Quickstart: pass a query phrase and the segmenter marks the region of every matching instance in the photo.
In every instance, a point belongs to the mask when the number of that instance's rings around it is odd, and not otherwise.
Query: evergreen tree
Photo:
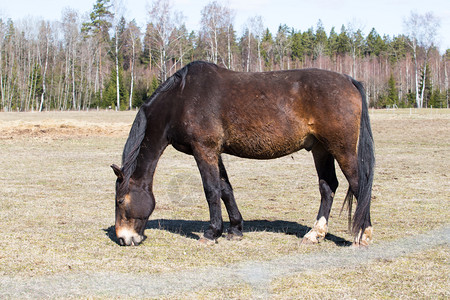
[[[314,38],[315,40],[314,32],[312,28],[310,28],[302,34],[302,43],[305,55],[312,56],[314,51]]]
[[[338,35],[335,30],[335,27],[333,26],[330,32],[328,40],[328,48],[329,54],[331,57],[337,53],[338,51]]]
[[[317,27],[314,38],[314,47],[313,45],[314,51],[314,58],[317,58],[318,56],[327,55],[329,54],[328,39],[328,38],[324,29],[323,24],[321,20],[319,20],[317,26]]]
[[[112,67],[109,80],[105,87],[105,91],[103,97],[103,101],[101,105],[102,108],[107,108],[111,107],[112,109],[116,109],[117,91],[116,78],[116,69]],[[126,88],[125,83],[123,79],[123,69],[121,66],[119,69],[119,93],[121,99],[128,99],[129,95],[128,89]],[[127,109],[127,105],[126,101],[122,101],[119,110],[123,110]]]
[[[302,38],[302,34],[299,30],[299,32],[294,32],[291,37],[292,42],[291,47],[291,51],[292,59],[299,59],[297,60],[302,61],[304,60],[305,50]]]
[[[396,36],[391,40],[393,41],[386,42],[386,47],[389,54],[390,59],[391,63],[395,63],[405,58],[406,56],[407,50],[406,37],[402,35],[398,35],[400,36]]]
[[[261,55],[263,59],[265,67],[265,68],[270,69],[272,68],[273,54],[273,38],[271,33],[268,28],[267,28],[263,36],[261,44]]]
[[[366,39],[366,44],[365,55],[372,56],[380,56],[380,55],[385,49],[384,41],[376,31],[373,27],[371,31],[369,34]]]
[[[431,108],[431,106],[434,108],[446,108],[445,93],[441,93],[439,89],[433,89],[433,90],[430,97],[429,104]]]
[[[97,42],[97,48],[99,53],[98,58],[98,71],[100,77],[99,80],[99,91],[98,95],[99,105],[102,106],[103,94],[103,77],[102,62],[104,55],[102,54],[103,50],[109,42],[109,30],[112,26],[111,22],[113,15],[109,10],[111,7],[110,0],[97,0],[90,15],[90,21],[82,24],[81,32],[87,37],[93,37]]]
[[[377,106],[382,107],[392,107],[395,105],[399,106],[398,105],[399,100],[398,97],[398,92],[393,74],[391,73],[390,77],[387,84],[386,92],[380,95],[379,99],[378,104]]]
[[[89,16],[91,21],[83,23],[82,28],[82,32],[89,35],[90,34],[97,36],[101,40],[109,40],[109,30],[112,26],[111,22],[112,14],[109,10],[111,7],[110,0],[97,0],[93,7],[93,9]]]
[[[341,32],[338,36],[336,42],[336,49],[337,53],[342,55],[349,52],[350,50],[350,39],[347,33],[347,30],[343,24],[341,28]]]
[[[395,80],[393,75],[392,72],[388,81],[388,101],[389,105],[398,105],[398,89],[397,89]]]

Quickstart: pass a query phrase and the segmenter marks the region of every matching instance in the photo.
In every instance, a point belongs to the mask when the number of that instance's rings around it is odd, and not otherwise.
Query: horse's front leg
[[[199,147],[194,152],[194,156],[201,175],[205,195],[208,203],[210,215],[210,226],[204,233],[204,237],[199,241],[206,244],[215,243],[217,238],[221,236],[223,232],[223,223],[220,200],[221,196],[221,182],[218,164],[219,156],[215,150]]]
[[[238,240],[242,239],[243,235],[243,220],[240,212],[237,206],[234,196],[233,189],[230,182],[224,165],[220,156],[219,159],[219,167],[221,182],[221,197],[226,207],[229,216],[230,222],[230,226],[227,237],[230,240]]]

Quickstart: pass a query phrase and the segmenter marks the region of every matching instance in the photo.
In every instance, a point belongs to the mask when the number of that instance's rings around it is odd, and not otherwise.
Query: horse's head
[[[132,179],[126,179],[122,170],[122,169],[115,165],[111,165],[112,168],[117,177],[116,185],[115,208],[115,227],[116,235],[121,246],[139,245],[146,237],[144,234],[145,227],[149,217],[153,211],[155,206],[155,201],[153,196],[145,184],[141,184]]]

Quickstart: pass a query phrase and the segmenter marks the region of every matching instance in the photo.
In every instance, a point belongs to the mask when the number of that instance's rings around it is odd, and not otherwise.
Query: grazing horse
[[[156,206],[152,189],[153,179],[157,163],[165,148],[170,144],[179,151],[194,156],[201,176],[210,214],[210,224],[200,241],[213,243],[224,233],[220,199],[224,202],[230,219],[229,238],[241,238],[243,229],[243,219],[236,203],[231,185],[221,157],[222,153],[253,159],[274,159],[290,154],[304,148],[312,152],[318,176],[321,199],[320,207],[314,226],[303,238],[303,243],[319,243],[327,233],[328,220],[338,182],[335,171],[335,159],[349,183],[349,187],[345,201],[350,207],[355,195],[357,206],[353,218],[352,231],[355,245],[367,245],[371,239],[372,231],[370,216],[370,206],[374,167],[374,148],[365,93],[361,84],[348,76],[325,70],[311,69],[256,73],[235,72],[207,62],[193,62],[181,69],[159,86],[147,102],[140,107],[132,126],[124,148],[121,167],[111,165],[116,175],[116,211],[115,230],[120,245],[137,245],[143,241],[147,221]]]

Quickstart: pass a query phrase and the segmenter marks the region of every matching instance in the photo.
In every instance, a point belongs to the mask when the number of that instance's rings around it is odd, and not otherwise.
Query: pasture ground
[[[120,163],[122,150],[136,112],[80,112],[0,113],[0,291],[6,298],[94,298],[129,297],[146,298],[336,298],[449,298],[449,249],[448,238],[450,222],[449,196],[450,192],[450,110],[411,110],[370,111],[376,150],[376,166],[371,213],[374,227],[374,244],[367,250],[348,250],[352,237],[348,234],[346,213],[340,211],[348,184],[339,170],[339,186],[330,218],[329,233],[325,241],[318,245],[308,246],[300,244],[301,238],[313,224],[319,205],[317,178],[310,152],[302,151],[277,160],[259,161],[224,156],[224,161],[244,220],[245,232],[243,241],[227,241],[224,237],[214,246],[202,246],[197,241],[208,224],[208,210],[201,186],[200,177],[193,158],[180,153],[169,146],[158,165],[154,187],[157,205],[144,233],[149,237],[140,247],[119,247],[114,236],[114,174],[108,165]],[[358,255],[373,251],[381,254],[363,260],[355,258],[354,263],[332,258]],[[173,285],[148,294],[152,280]],[[291,257],[293,262],[306,261],[312,262],[298,268],[288,269]],[[238,276],[242,281],[232,279],[234,268],[247,271]],[[401,241],[415,241],[426,245],[415,247]],[[320,267],[313,267],[316,260],[318,265],[328,258],[330,262]],[[390,253],[389,249],[398,244],[404,247]],[[277,267],[292,271],[276,273]],[[191,289],[189,281],[201,282]],[[171,277],[179,279],[180,285],[170,281]]]

